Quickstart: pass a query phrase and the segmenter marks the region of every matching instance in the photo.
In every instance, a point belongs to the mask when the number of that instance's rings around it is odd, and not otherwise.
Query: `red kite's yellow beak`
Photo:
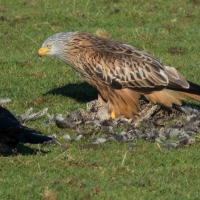
[[[40,48],[38,52],[38,56],[40,57],[45,55],[49,52],[51,51],[48,49],[46,49]]]

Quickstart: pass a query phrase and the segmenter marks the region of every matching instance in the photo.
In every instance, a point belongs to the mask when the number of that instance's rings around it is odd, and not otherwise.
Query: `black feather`
[[[189,93],[200,95],[200,86],[196,84],[189,81],[187,82],[190,84]]]
[[[186,89],[187,88],[180,88],[166,87],[169,89],[178,91],[192,94],[200,95],[200,86],[196,84],[189,81],[187,81],[190,85],[190,87]]]

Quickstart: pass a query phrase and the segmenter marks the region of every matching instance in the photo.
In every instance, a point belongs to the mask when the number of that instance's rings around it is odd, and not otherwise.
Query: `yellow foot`
[[[112,111],[110,117],[110,118],[115,119],[116,119],[115,113],[116,112]]]
[[[102,120],[103,118],[103,120],[116,119],[116,116],[114,111],[112,111],[110,115],[107,115],[103,116]]]

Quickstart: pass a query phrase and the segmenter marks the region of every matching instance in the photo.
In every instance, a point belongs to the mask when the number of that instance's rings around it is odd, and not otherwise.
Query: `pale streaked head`
[[[64,48],[71,35],[74,33],[72,32],[60,32],[62,33],[58,33],[46,39],[42,45],[38,52],[38,56],[41,56],[39,57],[46,55],[59,57],[63,54],[64,50]]]

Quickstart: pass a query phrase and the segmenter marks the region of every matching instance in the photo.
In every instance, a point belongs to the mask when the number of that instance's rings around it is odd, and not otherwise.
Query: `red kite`
[[[127,118],[134,118],[134,115],[138,114],[139,95],[144,95],[148,100],[171,108],[173,104],[180,105],[184,97],[180,94],[183,94],[200,102],[200,86],[186,80],[175,68],[164,66],[155,58],[151,55],[132,46],[111,40],[88,34],[79,32],[68,32],[66,33],[58,33],[45,40],[38,52],[38,56],[48,55],[58,57],[77,71],[87,82],[98,90],[98,99],[102,102],[108,102],[108,110],[112,118],[123,115]]]

